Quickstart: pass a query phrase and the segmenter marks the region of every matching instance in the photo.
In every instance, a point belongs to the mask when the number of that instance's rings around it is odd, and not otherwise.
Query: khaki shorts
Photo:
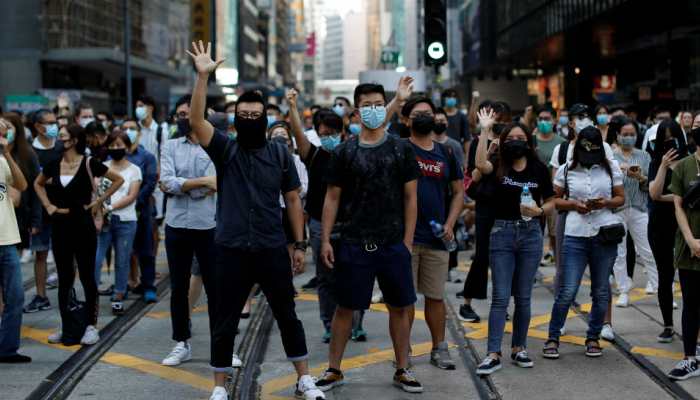
[[[439,250],[424,245],[414,244],[412,255],[412,267],[414,284],[416,291],[433,300],[443,300],[445,286],[448,276],[449,253],[445,250]]]

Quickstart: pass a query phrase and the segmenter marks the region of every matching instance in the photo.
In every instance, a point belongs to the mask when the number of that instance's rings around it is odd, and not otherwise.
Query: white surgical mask
[[[581,132],[584,129],[590,126],[594,126],[593,122],[590,118],[586,117],[584,118],[575,120],[575,130],[577,134]]]

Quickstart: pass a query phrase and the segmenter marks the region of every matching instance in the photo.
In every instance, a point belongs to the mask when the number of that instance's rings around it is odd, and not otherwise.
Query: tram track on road
[[[85,375],[102,357],[106,353],[151,309],[154,304],[147,304],[141,300],[137,300],[129,306],[124,315],[115,318],[100,330],[100,339],[95,345],[82,347],[74,353],[44,379],[40,383],[28,396],[26,400],[60,400],[67,399],[71,393]],[[165,275],[156,285],[158,303],[170,292],[170,280],[169,275]]]

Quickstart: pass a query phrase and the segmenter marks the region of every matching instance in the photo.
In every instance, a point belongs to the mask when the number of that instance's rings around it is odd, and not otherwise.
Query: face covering
[[[421,136],[429,135],[432,131],[434,126],[434,118],[425,116],[419,116],[411,120],[413,132]]]
[[[351,134],[358,134],[361,132],[361,128],[360,124],[356,123],[351,123],[350,125],[349,123],[349,128],[348,128]]]
[[[596,116],[596,118],[598,125],[607,125],[609,121],[609,116],[606,114],[600,114]]]
[[[537,128],[539,132],[546,135],[547,134],[551,133],[553,130],[553,125],[552,121],[540,120],[542,121],[538,121]]]
[[[503,144],[502,153],[505,158],[512,161],[523,157],[527,155],[529,148],[527,141],[515,140],[509,140]]]
[[[80,126],[84,128],[90,123],[94,121],[95,119],[91,117],[86,117],[84,118],[80,118],[79,122]]]
[[[108,130],[109,128],[109,121],[105,121],[107,120],[103,121],[102,120],[101,124],[105,130]]]
[[[456,107],[457,105],[457,99],[453,97],[447,97],[445,100],[445,107],[452,108]]]
[[[229,113],[228,116],[228,124],[231,125],[229,126],[234,125],[235,119],[235,113]]]
[[[284,145],[285,147],[288,146],[288,143],[286,138],[282,136],[277,136],[271,139],[274,142],[276,142]]]
[[[580,163],[583,167],[587,168],[591,168],[594,165],[600,164],[603,162],[604,154],[602,151],[596,151],[593,155],[592,153],[593,158],[592,160],[588,160],[588,162],[585,162],[581,161]],[[579,155],[578,158],[581,159],[581,153],[590,154],[584,150],[579,149],[577,151]]]
[[[324,149],[330,152],[333,151],[334,148],[339,145],[341,141],[340,136],[341,135],[331,135],[327,136],[324,136],[320,137],[321,145]]]
[[[592,126],[593,126],[593,123],[588,117],[581,119],[576,119],[575,122],[575,130],[577,134],[587,127]]]
[[[237,132],[237,140],[241,147],[247,150],[262,148],[266,142],[267,121],[269,117],[261,116],[256,119],[236,118],[234,126]]]
[[[108,149],[108,153],[109,157],[116,161],[121,161],[126,155],[126,149],[122,148],[118,149]]]
[[[631,148],[635,146],[636,142],[636,136],[619,136],[619,141],[621,146],[625,148]]]
[[[345,108],[341,105],[335,105],[332,110],[337,115],[342,118],[343,117],[345,116]]]
[[[177,121],[177,125],[178,135],[183,136],[188,135],[191,131],[190,122],[188,118],[179,118]]]
[[[433,129],[435,133],[439,135],[443,133],[447,130],[447,124],[441,123],[435,123]]]
[[[147,110],[145,106],[141,106],[136,108],[135,113],[136,118],[140,121],[143,121],[147,116]]]
[[[52,138],[53,139],[58,137],[59,129],[58,130],[58,125],[54,123],[54,124],[45,125],[46,129],[46,133],[45,134],[48,138]]]
[[[137,135],[138,137],[138,132],[134,129],[127,129],[126,132],[127,136],[128,136],[130,141],[134,144],[136,143]]]
[[[117,126],[119,126],[123,124],[124,122],[124,120],[120,119],[115,119],[114,121],[114,125]]]
[[[384,122],[386,118],[386,111],[385,106],[367,106],[360,108],[361,121],[368,129],[373,130],[379,128]]]
[[[559,125],[563,127],[568,125],[569,121],[569,117],[567,116],[561,116],[559,119]]]
[[[6,133],[6,138],[8,142],[8,144],[12,144],[14,142],[15,136],[14,130],[8,130]]]
[[[268,115],[267,118],[267,126],[268,128],[277,121],[276,117],[271,115]]]

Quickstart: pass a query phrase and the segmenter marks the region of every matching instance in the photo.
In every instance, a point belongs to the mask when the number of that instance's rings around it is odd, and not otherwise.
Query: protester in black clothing
[[[102,162],[106,161],[108,157],[106,144],[109,134],[108,130],[103,124],[98,121],[94,121],[87,124],[85,128],[85,133],[90,155],[97,158]]]
[[[442,101],[444,110],[446,111],[448,120],[447,135],[451,138],[458,141],[464,145],[468,143],[471,139],[469,131],[467,115],[463,113],[457,108],[459,104],[459,96],[456,90],[452,89],[447,89],[442,94]]]
[[[98,312],[98,297],[94,271],[96,254],[97,234],[93,215],[102,209],[104,202],[125,182],[118,172],[108,168],[97,159],[85,156],[86,141],[84,129],[78,125],[69,125],[66,131],[62,132],[59,138],[63,144],[63,154],[61,159],[53,161],[46,165],[35,181],[34,186],[38,196],[51,219],[53,247],[59,281],[59,306],[63,324],[69,316],[69,299],[75,276],[74,260],[76,261],[86,300],[87,327],[81,340],[82,344],[88,345],[96,343],[100,338],[96,328]],[[94,178],[104,176],[113,183],[100,197],[93,199],[94,189]],[[52,342],[66,341],[59,332],[50,338]]]
[[[325,398],[322,392],[318,390],[308,370],[308,354],[303,326],[295,314],[294,291],[292,272],[302,273],[306,247],[303,237],[303,214],[298,189],[300,184],[291,156],[285,146],[266,140],[267,119],[264,99],[258,92],[247,92],[240,96],[235,108],[236,140],[230,139],[225,132],[216,131],[204,118],[208,77],[224,60],[212,61],[210,43],[206,49],[201,41],[197,44],[193,44],[193,53],[189,52],[198,73],[192,97],[190,123],[192,131],[213,162],[217,172],[217,221],[215,234],[216,256],[213,273],[217,315],[212,340],[212,366],[214,370],[215,386],[210,400],[227,400],[228,396],[224,387],[231,367],[234,339],[243,306],[253,285],[259,283],[269,303],[281,333],[283,345],[288,358],[294,365],[299,379],[295,394],[303,398],[316,400]],[[279,194],[283,194],[295,238],[294,266],[291,266],[283,230]]]

